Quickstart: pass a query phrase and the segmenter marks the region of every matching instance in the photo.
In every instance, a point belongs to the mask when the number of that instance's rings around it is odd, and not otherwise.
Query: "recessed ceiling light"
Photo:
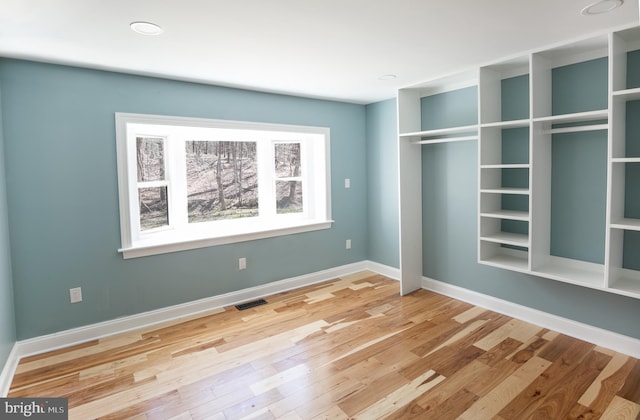
[[[382,80],[392,80],[396,79],[397,76],[394,74],[386,74],[381,76],[377,79]]]
[[[582,15],[595,15],[607,13],[619,7],[623,4],[623,0],[600,0],[589,5],[582,9],[581,12]]]
[[[144,35],[159,35],[163,33],[163,29],[159,26],[155,24],[148,22],[141,21],[137,21],[130,24],[131,29],[135,32]]]

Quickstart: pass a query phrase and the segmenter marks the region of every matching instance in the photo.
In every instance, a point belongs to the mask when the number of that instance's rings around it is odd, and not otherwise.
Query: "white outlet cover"
[[[82,289],[79,287],[75,288],[73,288],[69,290],[70,296],[70,303],[78,303],[82,301]]]

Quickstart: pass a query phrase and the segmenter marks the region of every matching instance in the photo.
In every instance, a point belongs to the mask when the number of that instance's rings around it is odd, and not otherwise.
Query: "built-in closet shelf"
[[[611,223],[611,228],[617,229],[628,230],[640,231],[640,219],[624,218],[620,220],[616,220]]]
[[[493,188],[481,189],[480,192],[482,193],[505,194],[527,195],[530,193],[529,189],[523,188],[511,188],[503,187],[501,188]]]
[[[553,256],[547,256],[543,264],[539,264],[532,270],[532,274],[565,282],[600,289],[604,289],[604,265],[587,262],[571,259]]]
[[[529,119],[522,119],[520,120],[502,121],[496,122],[484,123],[479,126],[482,128],[501,128],[505,129],[512,128],[518,128],[527,127],[531,124]]]
[[[431,144],[447,142],[478,140],[478,129],[477,125],[467,126],[455,127],[406,133],[401,133],[399,138],[407,138],[412,144]]]
[[[416,144],[420,145],[427,144],[446,143],[451,142],[470,141],[477,140],[479,136],[475,135],[476,136],[465,136],[447,137],[433,138],[416,140],[411,142],[412,144]]]
[[[640,100],[640,88],[634,88],[632,89],[628,89],[616,91],[615,90],[612,94],[614,98],[614,99],[619,98],[628,101]]]
[[[633,270],[618,268],[615,275],[613,275],[609,285],[610,289],[617,293],[632,297],[640,297],[640,272]]]
[[[508,232],[497,232],[489,235],[484,235],[480,237],[480,241],[485,241],[508,245],[524,247],[529,247],[529,239],[528,235]]]
[[[528,255],[526,252],[505,248],[501,248],[499,253],[486,258],[479,260],[484,264],[500,268],[529,273],[528,262]]]
[[[640,99],[639,73],[640,26],[635,26],[534,51],[452,75],[424,82],[398,90],[400,230],[401,288],[403,295],[420,287],[423,270],[422,156],[413,145],[478,140],[477,179],[478,263],[640,299],[640,271],[637,266],[640,219],[623,217],[638,216],[640,198],[635,182],[640,164],[640,116],[637,103]],[[587,191],[584,195],[576,194],[582,205],[594,204],[600,212],[575,212],[572,192]],[[461,94],[461,90],[474,87],[477,102]],[[420,131],[423,127],[444,126],[458,123],[457,127]],[[433,105],[446,98],[446,107]],[[571,228],[564,229],[564,223],[571,223]],[[604,243],[589,243],[604,238]],[[476,115],[469,114],[477,106]]]
[[[566,123],[579,123],[593,121],[604,120],[608,119],[608,110],[606,109],[600,110],[583,112],[548,116],[534,118],[533,121],[537,123],[561,124]]]
[[[497,211],[484,212],[480,214],[481,217],[485,217],[492,218],[512,220],[529,221],[530,217],[528,212],[524,211],[506,210],[495,210]]]
[[[530,164],[488,164],[484,165],[480,165],[481,170],[482,169],[528,169],[530,168]]]
[[[590,125],[576,126],[570,127],[554,128],[543,131],[543,134],[559,134],[590,131],[607,130],[609,128],[608,124],[592,124]]]

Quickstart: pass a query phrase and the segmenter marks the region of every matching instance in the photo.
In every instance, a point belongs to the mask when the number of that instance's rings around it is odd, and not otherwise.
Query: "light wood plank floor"
[[[400,298],[398,283],[375,273],[365,272],[266,298],[269,304],[243,311],[230,307],[207,315],[102,339],[22,360],[13,379],[10,397],[69,397],[70,419],[108,418],[157,419],[348,419],[411,418],[434,419],[634,419],[640,417],[640,361],[527,323],[424,290]]]

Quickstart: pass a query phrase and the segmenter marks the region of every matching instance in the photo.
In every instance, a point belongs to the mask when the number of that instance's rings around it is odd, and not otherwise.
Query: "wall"
[[[5,170],[4,145],[2,117],[2,95],[0,89],[0,372],[5,364],[13,346],[16,340],[13,298],[13,289],[10,248],[6,193]]]
[[[7,185],[11,237],[17,338],[24,339],[225,293],[367,259],[365,132],[365,106],[299,98],[174,81],[15,60],[1,60],[0,65],[0,86],[3,90]],[[332,229],[256,241],[126,260],[117,251],[120,245],[114,124],[114,112],[143,113],[321,126],[331,128],[332,215],[335,222]],[[68,289],[82,286],[84,302],[70,305]],[[237,257],[247,257],[248,270],[236,271]],[[352,250],[345,251],[345,239],[352,239]],[[344,178],[351,178],[351,189],[344,189]]]
[[[396,99],[366,105],[366,144],[367,178],[368,242],[368,259],[395,268],[399,267],[398,186],[397,182],[398,162],[397,146],[395,141],[397,134]]]

